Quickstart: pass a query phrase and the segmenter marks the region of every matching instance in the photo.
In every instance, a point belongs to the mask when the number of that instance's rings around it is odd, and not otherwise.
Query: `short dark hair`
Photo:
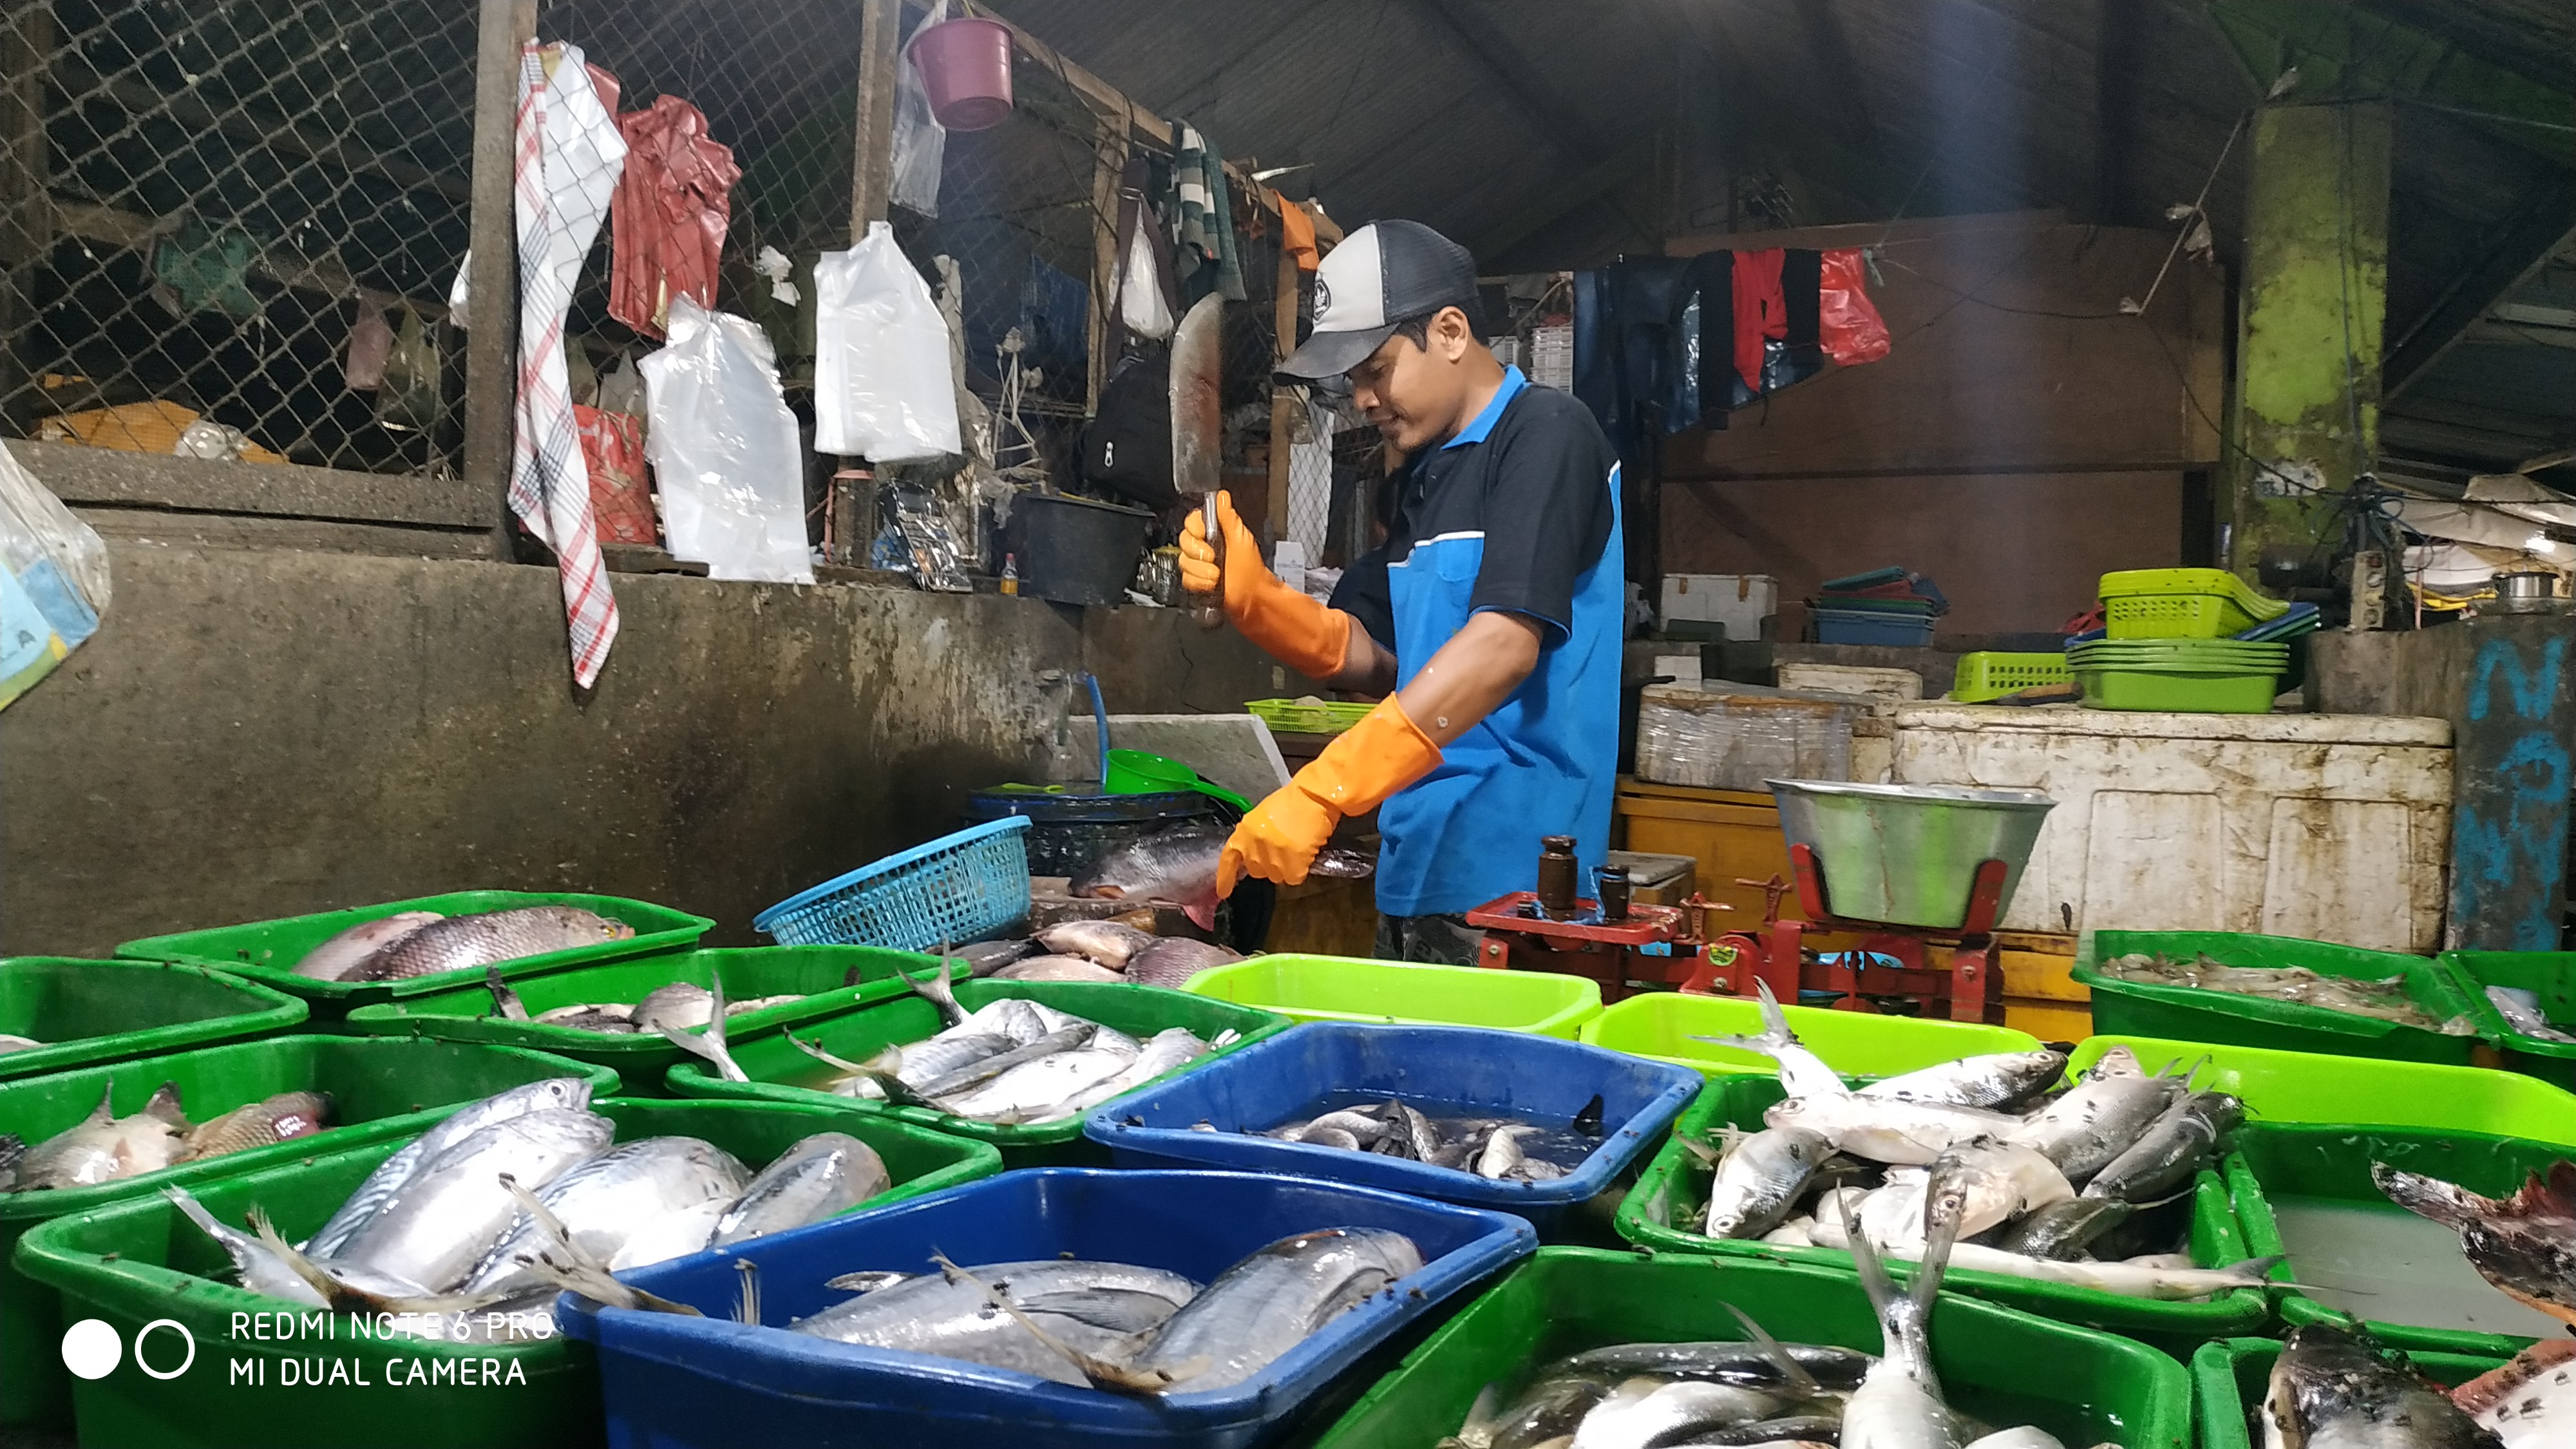
[[[1430,325],[1440,312],[1455,306],[1466,319],[1471,337],[1480,344],[1490,341],[1480,305],[1452,303],[1431,312],[1400,320],[1395,325],[1395,335],[1407,338],[1419,349],[1427,351],[1427,336]]]

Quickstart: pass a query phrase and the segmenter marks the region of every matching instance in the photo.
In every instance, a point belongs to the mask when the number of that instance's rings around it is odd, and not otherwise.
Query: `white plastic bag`
[[[15,460],[0,443],[0,708],[24,693],[95,632],[110,601],[109,563],[104,542]]]
[[[811,584],[814,580],[805,533],[802,464],[796,420],[784,402],[769,341],[759,326],[731,313],[710,313],[684,294],[670,300],[667,345],[638,361],[647,389],[648,424],[646,453],[657,480],[670,550],[675,557],[707,563],[711,578]]]
[[[924,217],[935,218],[944,157],[945,128],[934,118],[922,79],[912,61],[909,40],[898,55],[892,150],[892,175],[889,195],[891,202]],[[939,0],[913,34],[917,35],[946,19],[947,0]]]
[[[847,252],[824,252],[816,264],[817,316],[815,373],[816,451],[885,463],[932,459],[962,453],[947,326],[925,282],[897,245],[888,224],[872,221],[862,242]]]

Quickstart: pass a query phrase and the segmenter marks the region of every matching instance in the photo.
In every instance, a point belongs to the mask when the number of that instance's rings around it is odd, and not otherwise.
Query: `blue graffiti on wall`
[[[2482,918],[2476,907],[2483,898],[2490,906],[2477,945],[2491,949],[2556,950],[2560,942],[2559,902],[2566,864],[2566,814],[2569,802],[2571,756],[2547,717],[2559,692],[2567,640],[2554,636],[2543,645],[2537,671],[2526,669],[2522,654],[2505,638],[2488,639],[2480,645],[2471,673],[2465,709],[2470,722],[2486,721],[2501,702],[2512,718],[2533,722],[2507,748],[2491,781],[2501,799],[2460,799],[2454,823],[2452,909],[2454,923]],[[2494,902],[2527,899],[2533,907],[2511,922],[2491,920]]]

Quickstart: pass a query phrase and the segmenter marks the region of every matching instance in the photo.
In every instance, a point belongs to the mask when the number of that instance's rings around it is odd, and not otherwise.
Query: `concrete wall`
[[[1029,774],[1057,709],[1034,677],[1045,669],[1096,669],[1113,711],[1223,710],[1279,691],[1270,664],[1230,631],[1203,633],[1176,610],[1077,610],[1026,599],[854,587],[801,588],[618,574],[622,632],[594,697],[577,701],[569,682],[557,580],[551,568],[298,552],[116,543],[113,603],[100,634],[0,718],[0,953],[102,954],[124,938],[465,888],[584,889],[656,900],[717,919],[716,941],[748,942],[754,912],[806,885],[955,827],[965,790]]]

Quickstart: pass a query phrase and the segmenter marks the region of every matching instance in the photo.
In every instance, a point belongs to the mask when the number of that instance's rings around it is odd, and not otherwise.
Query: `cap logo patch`
[[[1314,283],[1314,292],[1316,315],[1320,317],[1329,312],[1332,306],[1332,294],[1328,285],[1319,274]]]

